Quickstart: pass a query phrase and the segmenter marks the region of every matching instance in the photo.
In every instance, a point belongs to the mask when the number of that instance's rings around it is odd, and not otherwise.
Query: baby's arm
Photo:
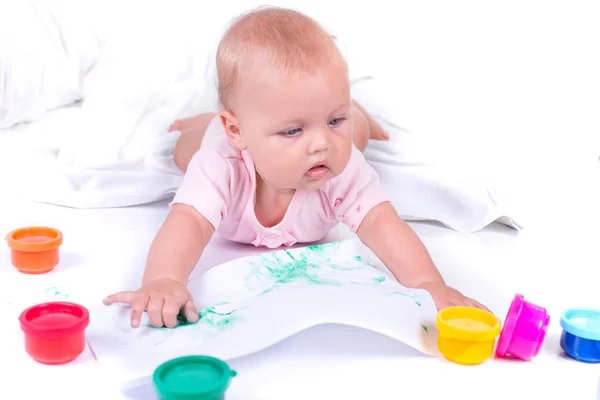
[[[423,243],[409,225],[402,220],[388,201],[374,207],[367,213],[359,227],[357,233],[362,242],[388,267],[401,284],[407,287],[420,288],[429,291],[438,309],[453,306],[463,305],[485,309],[487,308],[474,300],[466,297],[456,290],[446,285],[441,275],[435,266]]]
[[[196,322],[199,318],[191,295],[186,287],[188,278],[196,265],[214,230],[208,220],[190,206],[182,204],[174,204],[164,223],[158,232],[151,245],[147,259],[141,287],[135,291],[124,291],[108,296],[105,300],[105,304],[124,303],[131,305],[131,327],[138,327],[143,313],[146,309],[151,324],[156,327],[173,327],[177,325],[177,315],[181,313],[191,322]]]
[[[438,308],[456,305],[465,305],[486,308],[474,300],[465,297],[459,292],[447,286],[424,245],[416,233],[399,216],[389,201],[380,183],[377,173],[366,161],[361,153],[354,149],[347,167],[341,175],[333,179],[328,190],[328,197],[336,217],[354,231],[365,245],[384,263],[402,285],[413,288],[421,288],[430,292]]]
[[[229,201],[229,190],[230,178],[228,161],[217,152],[207,147],[194,155],[182,183],[172,203],[171,210],[152,243],[149,252],[141,287],[135,291],[125,291],[114,294],[105,300],[106,305],[117,302],[130,304],[132,308],[131,323],[133,327],[138,327],[143,311],[147,310],[151,324],[156,327],[173,327],[177,325],[177,316],[181,312],[189,322],[197,322],[198,316],[192,296],[187,289],[187,281],[227,209]]]
[[[403,286],[416,288],[431,283],[444,284],[444,280],[432,260],[428,252],[420,239],[409,226],[397,214],[395,210],[389,202],[385,202],[376,206],[368,212],[359,227],[357,233],[362,242],[374,252],[377,256],[390,270]]]
[[[170,279],[185,286],[189,276],[198,262],[203,251],[212,236],[214,229],[207,219],[190,206],[183,204],[174,204],[164,223],[158,232],[151,245],[143,278],[142,286],[154,281],[162,279]]]

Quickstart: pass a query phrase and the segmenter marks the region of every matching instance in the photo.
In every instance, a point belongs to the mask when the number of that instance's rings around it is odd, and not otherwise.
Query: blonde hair
[[[267,67],[271,70],[284,73],[295,72],[315,73],[324,66],[337,61],[345,64],[344,58],[337,47],[333,37],[329,34],[313,19],[297,11],[275,7],[261,7],[237,18],[224,35],[217,49],[216,61],[219,102],[222,108],[227,108],[236,84],[243,78],[260,69]]]

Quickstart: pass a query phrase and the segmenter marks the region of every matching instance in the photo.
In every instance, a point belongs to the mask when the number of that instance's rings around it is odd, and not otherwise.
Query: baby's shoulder
[[[200,197],[210,196],[211,193],[224,201],[224,207],[235,207],[243,202],[252,184],[243,157],[232,151],[228,147],[213,141],[203,141],[200,149],[194,155],[188,165],[180,190],[193,192]]]

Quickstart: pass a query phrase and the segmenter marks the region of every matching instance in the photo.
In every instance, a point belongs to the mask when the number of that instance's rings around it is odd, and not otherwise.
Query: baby
[[[204,135],[182,134],[173,157],[186,174],[171,204],[170,212],[151,245],[141,287],[136,291],[119,292],[108,297],[105,304],[126,303],[132,305],[131,326],[138,327],[144,309],[154,327],[173,327],[177,325],[177,314],[183,314],[191,323],[198,320],[198,312],[185,283],[215,231],[233,241],[274,248],[321,240],[339,221],[346,224],[374,253],[404,286],[425,289],[431,294],[438,308],[459,305],[486,308],[445,284],[422,242],[391,206],[374,170],[367,163],[357,146],[364,148],[369,136],[353,140],[353,127],[368,133],[373,121],[351,98],[347,66],[332,37],[312,19],[298,12],[276,8],[262,8],[240,17],[224,35],[217,50],[217,67],[220,110],[217,116],[204,115],[194,117],[195,130],[206,128]]]

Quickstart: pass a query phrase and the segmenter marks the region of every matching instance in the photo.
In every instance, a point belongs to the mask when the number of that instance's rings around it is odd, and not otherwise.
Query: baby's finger
[[[436,300],[435,303],[437,307],[438,311],[447,308],[452,307],[456,305],[453,301],[443,300]]]
[[[148,303],[148,296],[143,294],[139,294],[132,303],[131,324],[132,327],[135,328],[139,327],[141,320],[142,315]]]
[[[489,309],[480,303],[475,300],[471,299],[467,299],[467,305],[469,305],[471,307],[478,308],[489,312]]]
[[[489,308],[482,304],[478,302],[475,302],[477,307],[493,314],[491,310]]]
[[[162,318],[165,326],[169,328],[173,328],[173,327],[177,326],[177,316],[179,313],[181,306],[181,301],[174,296],[170,296],[165,299],[162,310]]]
[[[135,291],[122,291],[109,296],[102,301],[106,305],[110,305],[115,303],[119,303],[132,304],[136,298],[137,292]]]
[[[156,294],[151,296],[147,306],[147,310],[151,325],[154,327],[159,328],[164,326],[164,322],[162,316],[163,307],[164,299],[161,294]]]
[[[191,300],[187,300],[183,307],[182,311],[188,322],[193,323],[197,322],[199,319],[197,309],[193,301],[190,299]]]

